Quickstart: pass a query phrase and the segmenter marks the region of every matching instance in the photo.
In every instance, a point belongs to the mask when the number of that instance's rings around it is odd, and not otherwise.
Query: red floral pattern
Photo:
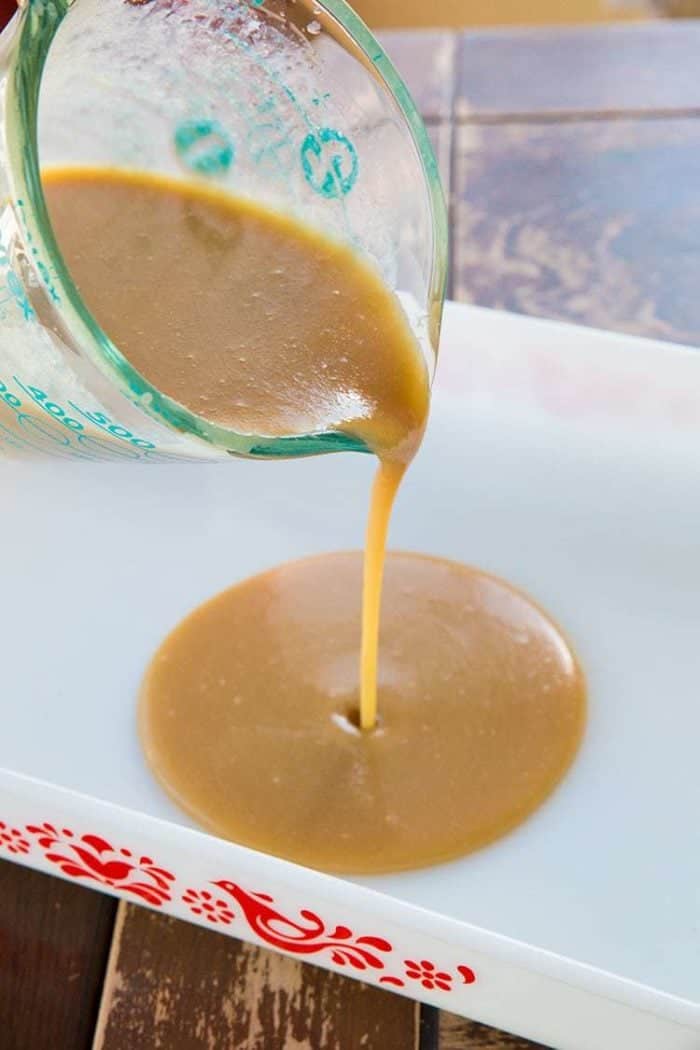
[[[5,847],[10,854],[28,854],[30,849],[30,843],[23,835],[22,831],[15,827],[10,827],[0,820],[0,847]]]
[[[332,961],[339,966],[349,965],[359,970],[382,969],[386,962],[379,955],[392,951],[392,945],[384,938],[372,935],[355,936],[349,927],[342,925],[327,927],[321,918],[312,911],[305,909],[300,912],[301,923],[287,918],[274,908],[273,898],[263,893],[251,893],[234,883],[224,880],[213,883],[234,898],[240,906],[250,927],[262,940],[276,948],[298,954],[309,955],[327,951]]]
[[[444,991],[451,991],[452,975],[445,971],[438,971],[433,961],[425,960],[418,962],[406,959],[404,964],[406,969],[406,976],[412,980],[418,980],[425,989],[431,990],[437,988]]]
[[[154,906],[160,906],[171,899],[170,885],[176,878],[172,873],[156,865],[150,857],[143,855],[137,859],[128,848],[117,849],[101,836],[86,834],[79,837],[69,828],[58,829],[50,823],[39,825],[27,825],[27,831],[36,838],[46,860],[56,865],[63,874],[76,878],[93,880],[106,887],[133,895]]]
[[[225,900],[215,897],[207,890],[198,891],[194,889],[187,889],[181,898],[193,914],[205,918],[213,924],[229,925],[234,920],[234,914]]]
[[[454,973],[440,968],[431,960],[404,959],[402,976],[383,970],[392,969],[391,956],[395,949],[389,940],[375,934],[356,935],[350,927],[342,924],[328,924],[314,911],[302,908],[294,919],[279,911],[272,896],[262,892],[252,892],[229,880],[218,880],[208,884],[219,890],[186,888],[179,898],[195,917],[213,925],[230,926],[239,908],[249,928],[260,940],[274,948],[304,956],[324,954],[338,967],[349,966],[359,971],[374,971],[378,983],[402,989],[409,982],[415,982],[428,991],[452,992],[456,984],[471,985],[477,980],[474,970],[466,965],[457,965]],[[118,893],[134,896],[154,907],[173,902],[174,874],[156,864],[149,856],[136,854],[126,847],[116,847],[98,834],[75,834],[71,829],[47,822],[22,829],[0,821],[0,847],[13,854],[26,855],[32,850],[32,836],[47,861],[58,867],[62,874],[77,879],[91,880]],[[231,899],[239,906],[235,911]]]

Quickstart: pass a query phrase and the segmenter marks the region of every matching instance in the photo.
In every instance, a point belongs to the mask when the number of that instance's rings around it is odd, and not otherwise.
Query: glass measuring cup
[[[159,391],[132,367],[87,310],[63,262],[51,228],[42,191],[40,171],[57,166],[93,166],[134,169],[207,182],[290,213],[354,247],[378,268],[388,286],[398,292],[432,373],[444,298],[447,240],[445,208],[435,160],[425,129],[401,80],[378,43],[343,0],[44,0],[26,0],[0,40],[0,454],[31,452],[86,459],[222,458],[229,454],[274,458],[365,447],[341,432],[279,435],[241,434],[207,421]]]

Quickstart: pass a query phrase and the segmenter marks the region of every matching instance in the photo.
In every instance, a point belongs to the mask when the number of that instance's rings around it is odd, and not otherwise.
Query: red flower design
[[[186,890],[182,897],[182,901],[187,904],[193,914],[204,917],[213,924],[229,925],[233,920],[235,915],[224,899],[216,898],[207,890],[198,891],[191,888]]]
[[[410,960],[405,960],[406,976],[410,979],[420,981],[422,987],[431,990],[435,988],[445,991],[451,991],[452,975],[448,972],[436,970],[435,964],[427,959],[417,962]]]
[[[88,834],[79,837],[69,828],[58,829],[50,823],[39,825],[29,825],[26,830],[36,837],[39,845],[45,852],[45,859],[58,867],[64,875],[93,880],[104,886],[135,895],[151,905],[158,906],[171,899],[170,885],[174,880],[174,875],[165,869],[158,867],[150,857],[144,855],[136,858],[128,848],[117,849],[100,836]]]
[[[358,970],[383,969],[386,963],[379,953],[386,953],[392,951],[392,945],[384,938],[372,935],[355,936],[349,927],[342,925],[327,925],[318,915],[307,909],[300,910],[300,921],[288,918],[275,909],[273,898],[266,894],[248,892],[238,885],[222,879],[213,884],[230,895],[239,904],[250,927],[256,935],[268,944],[281,950],[303,955],[309,955],[328,951],[333,962],[340,966],[348,964]]]
[[[301,909],[293,919],[278,911],[273,898],[266,893],[249,891],[227,880],[211,882],[223,895],[207,889],[187,888],[180,899],[194,915],[204,918],[213,925],[229,926],[237,915],[226,894],[236,902],[253,933],[273,948],[305,956],[327,952],[337,966],[349,965],[358,970],[386,970],[387,957],[394,950],[388,939],[372,934],[356,935],[349,926],[328,924],[312,910]],[[156,865],[150,857],[134,855],[127,847],[117,848],[101,836],[90,834],[79,835],[68,828],[46,822],[40,825],[26,825],[26,831],[43,851],[45,859],[58,867],[63,874],[78,879],[89,879],[118,892],[134,895],[154,907],[171,901],[175,875]],[[433,961],[405,959],[405,978],[389,972],[377,977],[379,983],[401,988],[409,980],[418,981],[424,989],[450,992],[457,976],[437,968]],[[32,844],[22,830],[0,821],[0,846],[12,853],[27,854]],[[471,967],[460,965],[455,967],[465,986],[474,983],[477,977]]]
[[[15,827],[10,827],[0,820],[0,847],[4,846],[11,854],[27,854],[30,849],[30,844],[28,840],[23,837],[21,830]]]

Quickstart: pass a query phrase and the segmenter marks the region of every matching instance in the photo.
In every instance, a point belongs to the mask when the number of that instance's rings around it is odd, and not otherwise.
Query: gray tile
[[[458,118],[579,113],[629,113],[700,109],[700,77],[697,70],[700,51],[700,25],[696,22],[654,22],[590,27],[566,27],[478,30],[466,32],[460,37],[456,75],[457,80],[455,112]]]
[[[680,118],[659,120],[631,119],[531,123],[457,125],[453,174],[453,284],[455,298],[485,306],[691,344],[700,345],[700,238],[696,235],[700,225],[700,119]]]

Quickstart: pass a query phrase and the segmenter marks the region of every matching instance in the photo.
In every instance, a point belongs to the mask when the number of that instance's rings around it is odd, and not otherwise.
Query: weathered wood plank
[[[91,1045],[110,940],[116,903],[112,898],[1,860],[0,865],[0,1045],[3,1050],[87,1050]]]
[[[431,0],[430,4],[422,0],[354,0],[353,6],[370,26],[422,26],[427,28],[437,26],[555,24],[601,23],[648,16],[658,13],[648,0],[569,0],[563,5],[560,0],[539,0],[527,4],[522,0],[500,0],[497,4],[490,0]]]
[[[536,1044],[442,1011],[440,1016],[439,1037],[439,1050],[547,1050],[540,1044]]]
[[[418,1050],[419,1007],[410,1001],[360,983],[141,908],[121,903],[93,1050],[225,1050]]]

